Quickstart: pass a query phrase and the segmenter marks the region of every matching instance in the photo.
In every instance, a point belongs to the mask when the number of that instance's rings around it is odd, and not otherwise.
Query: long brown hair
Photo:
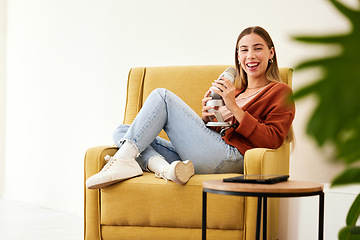
[[[253,26],[255,27],[249,27],[243,30],[240,34],[237,39],[235,51],[235,64],[237,72],[237,76],[235,80],[235,87],[239,89],[246,87],[247,87],[248,83],[247,75],[246,73],[242,68],[239,62],[238,57],[239,45],[238,47],[239,42],[242,38],[243,37],[252,33],[254,33],[258,35],[262,38],[263,38],[267,45],[269,49],[273,48],[274,52],[274,55],[272,59],[272,62],[269,62],[268,65],[265,75],[268,80],[273,81],[282,82],[279,71],[276,54],[275,48],[272,40],[270,36],[266,30],[261,27],[257,26]]]
[[[243,30],[240,34],[237,39],[235,51],[235,64],[237,72],[237,76],[235,80],[234,86],[238,89],[246,88],[248,84],[247,74],[242,68],[239,62],[238,57],[239,45],[238,47],[239,41],[245,36],[254,33],[263,38],[267,45],[269,49],[273,48],[274,54],[271,62],[268,62],[267,70],[266,71],[265,76],[269,81],[283,82],[281,78],[278,66],[277,58],[274,44],[269,34],[266,30],[259,26],[255,26],[253,27],[249,27]],[[293,142],[294,145],[295,137],[292,125],[285,140],[287,142]]]

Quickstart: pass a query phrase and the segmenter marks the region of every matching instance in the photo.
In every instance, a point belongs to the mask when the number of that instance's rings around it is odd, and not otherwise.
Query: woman
[[[205,125],[214,114],[209,111],[214,106],[206,106],[206,102],[210,100],[209,94],[210,90],[206,92],[202,101],[203,106],[201,118],[177,96],[165,89],[156,89],[148,97],[142,108],[131,125],[119,125],[114,134],[114,140],[119,149],[113,157],[106,156],[107,163],[100,172],[90,177],[86,182],[87,188],[101,188],[126,179],[141,175],[145,169],[156,173],[155,175],[179,184],[185,184],[195,173],[243,173],[243,156],[247,150],[255,147],[276,148],[281,146],[289,132],[295,113],[294,103],[289,101],[292,91],[285,83],[281,83],[274,45],[268,33],[262,27],[251,27],[244,30],[239,36],[236,44],[235,61],[237,76],[234,85],[229,80],[223,77],[213,83],[212,91],[217,93],[223,98],[225,106],[219,108],[226,121],[231,121],[232,127],[211,129]],[[170,142],[157,136],[163,128],[167,134]]]

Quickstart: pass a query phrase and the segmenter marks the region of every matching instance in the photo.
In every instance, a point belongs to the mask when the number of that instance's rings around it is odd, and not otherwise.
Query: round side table
[[[318,183],[298,181],[288,180],[288,181],[272,184],[235,183],[225,182],[221,179],[219,180],[214,180],[204,181],[203,184],[202,232],[202,239],[206,240],[207,204],[207,193],[221,194],[224,195],[247,196],[258,197],[256,232],[256,240],[260,240],[260,229],[261,211],[263,215],[263,239],[266,240],[267,224],[267,197],[284,198],[314,196],[319,195],[319,224],[318,239],[323,240],[324,216],[324,198],[323,185]]]

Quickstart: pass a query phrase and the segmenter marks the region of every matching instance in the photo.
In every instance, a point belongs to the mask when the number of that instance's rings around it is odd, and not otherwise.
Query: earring
[[[273,63],[273,59],[269,59],[269,63]]]

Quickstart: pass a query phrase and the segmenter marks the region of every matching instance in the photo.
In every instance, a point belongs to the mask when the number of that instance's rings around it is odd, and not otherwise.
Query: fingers
[[[204,97],[202,100],[202,106],[206,106],[206,103],[210,100],[212,100],[212,98],[210,97]]]
[[[223,92],[225,92],[228,88],[225,84],[220,82],[221,81],[216,80],[215,83],[212,83],[213,87],[211,87],[211,91],[212,91],[220,95],[221,96]]]
[[[202,106],[206,106],[206,103],[210,100],[212,100],[212,97],[209,97],[210,91],[209,89],[205,94],[203,99],[202,100]]]
[[[206,122],[207,122],[211,119],[210,118],[215,116],[215,113],[214,112],[210,112],[207,110],[214,109],[214,107],[212,106],[203,106],[202,111],[202,119]]]
[[[204,98],[202,100],[202,118],[205,119],[208,117],[212,116],[215,114],[211,112],[209,112],[210,109],[214,109],[214,106],[206,106],[207,102],[213,98],[209,97],[210,90],[208,90],[204,96]]]
[[[215,107],[214,106],[203,106],[202,111],[203,112],[210,113],[207,111],[211,109],[215,109]],[[210,115],[212,115],[211,113]]]
[[[210,90],[209,90],[205,93],[204,98],[204,99],[207,98],[209,98]]]
[[[215,80],[215,83],[217,83],[222,85],[226,88],[225,89],[233,87],[233,84],[229,79],[222,77],[219,78],[221,79]]]
[[[210,91],[211,90],[207,90],[207,91],[204,96],[204,98],[209,97]]]

